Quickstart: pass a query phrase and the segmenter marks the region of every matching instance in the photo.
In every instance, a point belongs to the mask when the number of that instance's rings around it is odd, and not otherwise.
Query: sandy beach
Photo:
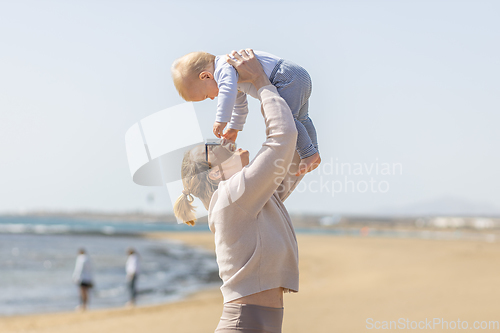
[[[448,321],[448,326],[459,323],[463,329],[465,320],[470,330],[476,322],[500,321],[500,289],[497,284],[500,274],[500,243],[489,243],[473,241],[450,241],[407,239],[341,237],[298,234],[300,257],[300,290],[298,294],[285,294],[284,333],[312,332],[357,332],[375,330],[375,324],[382,326],[384,321],[408,325],[413,321],[421,325],[433,322],[434,326],[427,324],[426,328],[435,332],[450,331],[442,321]],[[61,313],[0,318],[0,332],[42,332],[59,333],[118,332],[122,333],[143,332],[154,333],[165,332],[186,333],[213,332],[221,315],[222,303],[221,292],[217,289],[200,292],[181,302],[169,304],[128,309],[95,310],[84,313]],[[213,250],[213,236],[209,233],[158,233],[150,237],[166,237]],[[390,332],[402,329],[383,329]]]

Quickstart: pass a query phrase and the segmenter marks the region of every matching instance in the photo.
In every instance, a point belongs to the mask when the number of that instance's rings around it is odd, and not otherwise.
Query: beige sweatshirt
[[[209,208],[209,228],[215,236],[216,253],[220,276],[223,282],[221,289],[225,303],[248,295],[275,288],[282,287],[289,292],[297,292],[299,283],[298,258],[298,250],[296,238],[292,223],[283,202],[303,177],[296,177],[294,172],[285,172],[292,160],[296,163],[290,170],[296,171],[300,159],[295,150],[297,131],[291,112],[285,100],[280,97],[275,87],[270,85],[261,88],[258,92],[261,102],[261,110],[265,120],[267,137],[260,150],[250,164],[227,180],[220,182],[218,190],[213,194]]]

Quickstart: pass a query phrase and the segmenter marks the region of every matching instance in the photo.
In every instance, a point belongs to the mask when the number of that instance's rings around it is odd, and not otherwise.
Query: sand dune
[[[298,294],[285,295],[285,316],[283,333],[312,332],[362,332],[379,320],[381,326],[384,321],[418,325],[425,325],[425,321],[437,323],[436,319],[448,321],[449,330],[441,323],[435,325],[432,332],[453,331],[450,326],[466,320],[470,331],[475,322],[500,321],[500,289],[498,285],[500,274],[500,244],[468,241],[441,241],[433,240],[337,237],[320,235],[298,235],[301,273],[300,290]],[[85,313],[67,313],[0,318],[0,332],[35,332],[66,333],[111,332],[130,333],[134,332],[163,333],[213,332],[218,322],[222,307],[222,298],[219,290],[206,290],[178,303],[129,309],[98,310]],[[152,235],[155,237],[169,237],[184,241],[192,245],[213,249],[213,239],[211,233],[173,233]]]

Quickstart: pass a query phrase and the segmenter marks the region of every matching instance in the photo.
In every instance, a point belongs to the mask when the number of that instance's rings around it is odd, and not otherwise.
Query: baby
[[[235,141],[238,133],[243,128],[248,112],[247,93],[258,100],[258,95],[254,86],[247,82],[238,82],[238,74],[235,68],[226,62],[229,56],[217,56],[204,52],[192,52],[176,60],[171,67],[174,84],[181,97],[187,101],[201,101],[207,98],[213,99],[218,96],[218,102],[216,120],[213,126],[213,131],[215,136]],[[290,107],[298,131],[297,144],[297,151],[301,159],[300,167],[296,175],[302,175],[316,168],[321,161],[318,150],[316,130],[308,114],[308,101],[312,88],[311,78],[305,69],[291,62],[265,52],[248,50],[250,54],[258,59],[270,81],[274,85]],[[240,56],[233,51],[233,56]],[[228,128],[223,132],[228,123]]]

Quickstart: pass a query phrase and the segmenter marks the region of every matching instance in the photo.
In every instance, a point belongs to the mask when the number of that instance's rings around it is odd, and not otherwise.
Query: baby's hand
[[[213,126],[213,132],[216,137],[220,139],[223,134],[223,130],[225,127],[227,123],[225,122],[215,122]]]
[[[229,128],[224,132],[223,137],[227,140],[235,142],[238,134],[238,130]]]

